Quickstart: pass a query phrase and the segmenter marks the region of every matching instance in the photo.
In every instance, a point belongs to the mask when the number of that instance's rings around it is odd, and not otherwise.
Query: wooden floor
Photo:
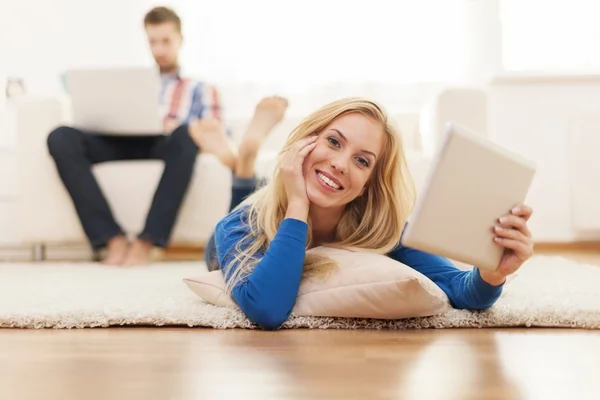
[[[389,331],[284,330],[277,332],[172,328],[112,328],[79,330],[3,330],[0,335],[0,398],[10,400],[33,399],[151,399],[172,400],[195,399],[359,399],[522,399],[600,399],[600,331],[544,329],[489,329]],[[564,252],[560,255],[600,265],[600,252]]]

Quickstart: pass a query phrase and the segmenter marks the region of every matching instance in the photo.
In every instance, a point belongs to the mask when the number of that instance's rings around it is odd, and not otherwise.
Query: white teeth
[[[341,187],[334,182],[321,173],[318,173],[319,178],[324,182],[328,184],[329,186],[333,188],[338,189]]]

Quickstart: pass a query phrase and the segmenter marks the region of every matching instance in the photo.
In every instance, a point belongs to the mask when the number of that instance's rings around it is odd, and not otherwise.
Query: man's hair
[[[175,24],[177,30],[181,33],[181,20],[177,13],[170,8],[160,6],[162,7],[156,7],[152,9],[145,15],[144,20],[144,26],[161,24],[164,23],[171,23]]]

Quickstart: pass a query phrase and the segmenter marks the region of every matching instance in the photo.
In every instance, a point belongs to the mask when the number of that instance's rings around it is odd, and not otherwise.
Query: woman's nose
[[[347,158],[343,156],[337,156],[339,157],[334,157],[331,161],[331,165],[333,169],[341,173],[342,174],[346,174],[347,172]]]

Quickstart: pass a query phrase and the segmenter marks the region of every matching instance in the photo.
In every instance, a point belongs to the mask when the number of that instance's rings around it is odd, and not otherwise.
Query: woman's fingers
[[[525,221],[529,220],[533,213],[533,209],[531,207],[524,204],[519,204],[511,210],[511,213],[518,216],[522,217]]]
[[[317,143],[315,142],[316,143],[311,143],[306,146],[303,148],[298,152],[298,156],[300,156],[303,158],[310,153],[311,150],[314,149]]]
[[[308,153],[316,146],[316,136],[311,136],[298,141],[290,150],[287,157],[287,162],[297,166],[295,162],[296,160],[301,161],[300,166]],[[300,159],[298,160],[298,156]]]
[[[303,166],[305,158],[314,148],[316,144],[316,136],[313,136],[301,139],[291,147],[289,149],[281,166],[282,173],[286,192],[288,197],[288,201],[298,202],[299,201],[307,203],[309,202],[306,189],[306,183],[303,174]]]
[[[317,137],[316,135],[311,135],[311,136],[304,138],[300,140],[294,144],[293,148],[299,151],[306,146],[316,141]]]
[[[528,227],[525,219],[519,216],[508,214],[498,219],[502,227],[507,228],[512,228],[517,230],[521,232],[524,236],[530,237],[531,233]]]
[[[500,226],[494,226],[494,233],[498,236],[503,238],[516,240],[524,243],[528,243],[530,239],[524,234],[520,231],[515,229],[502,227]]]
[[[494,237],[495,242],[504,247],[512,250],[516,254],[519,259],[524,260],[528,259],[532,255],[533,251],[533,247],[531,243],[525,243],[519,240],[510,239],[502,237]]]
[[[282,163],[281,168],[285,173],[295,173],[302,170],[302,166],[307,155],[313,150],[316,145],[316,136],[312,136],[300,140],[291,147],[288,151],[284,162]]]

